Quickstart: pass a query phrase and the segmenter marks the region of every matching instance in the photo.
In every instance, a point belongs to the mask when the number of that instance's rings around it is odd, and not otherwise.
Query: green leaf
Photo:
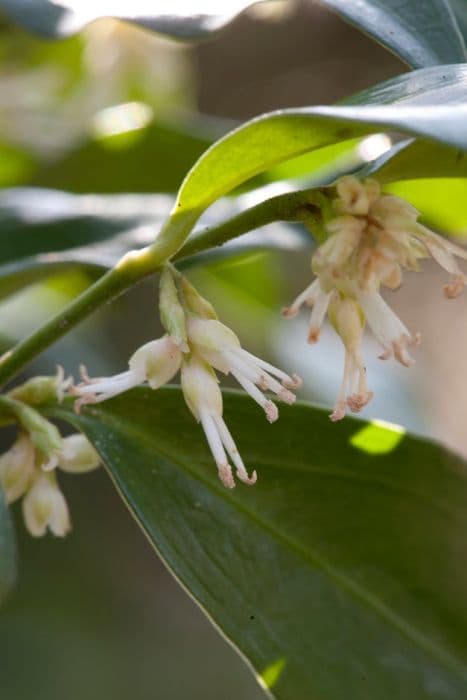
[[[467,40],[467,4],[466,0],[449,0],[451,6],[453,10],[456,17],[459,28],[463,36],[465,43]]]
[[[14,534],[9,512],[0,487],[0,602],[2,602],[14,583],[16,578],[16,551]]]
[[[176,192],[189,168],[218,136],[226,130],[225,125],[217,120],[202,131],[198,126],[186,123],[177,125],[164,124],[158,120],[141,129],[94,139],[80,146],[57,161],[47,165],[29,177],[28,183],[36,186],[66,190],[79,193],[125,193],[129,192],[166,193]]]
[[[263,0],[238,0],[228,3],[219,3],[219,11],[213,11],[213,3],[208,0],[199,0],[191,3],[171,1],[157,2],[157,8],[148,9],[148,0],[132,0],[131,11],[122,9],[122,3],[96,0],[92,3],[80,3],[75,0],[26,0],[0,0],[0,7],[16,22],[27,29],[49,38],[63,38],[81,30],[86,24],[99,18],[111,16],[130,21],[160,33],[181,39],[199,38],[223,27],[244,10]],[[381,43],[413,67],[422,67],[440,64],[463,62],[466,58],[464,42],[448,0],[389,0],[364,0],[354,3],[343,0],[321,0],[323,4]]]
[[[361,174],[376,177],[381,183],[390,183],[394,181],[433,178],[460,178],[467,177],[467,154],[460,149],[421,139],[401,142],[368,166],[364,168]]]
[[[256,175],[280,163],[314,150],[383,130],[394,130],[435,141],[467,152],[467,64],[423,69],[407,74],[378,85],[355,96],[345,104],[332,107],[309,107],[282,110],[263,115],[248,122],[225,136],[208,149],[192,168],[181,186],[171,220],[168,225],[173,235],[183,239],[206,208],[216,200]]]
[[[462,238],[467,238],[467,209],[465,205],[467,198],[467,178],[435,178],[427,180],[408,180],[394,183],[384,189],[411,202],[422,214],[423,220],[431,227],[437,229],[443,233]]]
[[[447,0],[389,0],[362,0],[358,2],[348,2],[348,0],[324,0],[325,4],[340,14],[351,23],[380,42],[414,68],[442,64],[461,62],[466,60],[465,45],[453,12]]]
[[[66,273],[78,268],[96,278],[112,267],[128,250],[135,250],[151,243],[173,205],[173,198],[165,195],[76,195],[54,190],[30,188],[4,189],[0,194],[0,300],[26,286],[42,280],[57,272]],[[179,265],[185,267],[203,261],[230,256],[242,256],[269,248],[295,249],[303,245],[303,236],[300,231],[275,222],[228,244],[200,254],[185,258]],[[203,225],[210,226],[237,213],[244,206],[242,197],[224,202],[218,210],[203,219]]]
[[[213,11],[214,3],[209,0],[199,0],[191,3],[191,9],[186,1],[178,3],[174,0],[160,0],[150,10],[148,0],[134,0],[126,10],[122,8],[127,4],[117,0],[113,3],[106,0],[95,0],[91,3],[76,0],[0,0],[0,8],[14,21],[28,30],[50,38],[63,38],[79,31],[88,23],[100,18],[111,16],[117,18],[130,21],[159,33],[180,39],[190,39],[199,38],[223,27],[249,6],[256,4],[263,0],[236,0],[230,3],[219,3],[219,11]]]
[[[438,445],[404,434],[404,430],[349,419],[332,425],[324,412],[305,404],[281,408],[281,419],[272,428],[249,399],[237,393],[226,394],[225,416],[249,469],[258,471],[258,482],[253,488],[239,484],[232,493],[220,484],[200,427],[192,420],[178,389],[151,390],[138,389],[98,406],[88,407],[78,416],[65,407],[54,408],[52,414],[83,430],[98,449],[117,487],[138,522],[171,571],[255,669],[277,699],[316,698],[327,700],[427,700],[445,698],[464,700],[467,695],[467,474],[465,463]]]

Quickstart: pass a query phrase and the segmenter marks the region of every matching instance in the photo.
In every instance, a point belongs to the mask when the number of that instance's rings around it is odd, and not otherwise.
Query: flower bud
[[[48,529],[56,536],[63,537],[70,531],[71,525],[67,503],[59,487],[54,473],[39,473],[33,485],[22,501],[23,516],[26,527],[33,537],[42,537]]]
[[[64,471],[70,473],[83,473],[94,470],[100,465],[100,457],[89,441],[84,435],[78,433],[69,436],[62,439],[62,448],[57,458],[59,467]],[[50,471],[50,465],[44,465],[43,470]]]
[[[0,480],[5,494],[6,502],[9,504],[15,501],[24,495],[29,486],[33,474],[35,461],[35,453],[34,446],[27,434],[21,433],[11,448],[0,457]]]
[[[40,376],[34,377],[12,390],[9,394],[10,397],[30,405],[38,405],[55,402],[61,403],[67,390],[73,383],[72,377],[65,378],[63,367],[58,366],[56,376]]]
[[[56,426],[43,417],[39,412],[29,406],[19,403],[16,409],[16,414],[20,423],[29,436],[39,454],[40,461],[47,463],[50,462],[57,465],[57,456],[61,449],[62,445],[62,439]]]

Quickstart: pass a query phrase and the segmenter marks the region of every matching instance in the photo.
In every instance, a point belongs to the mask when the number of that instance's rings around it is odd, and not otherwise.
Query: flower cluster
[[[417,271],[419,260],[430,256],[451,275],[451,281],[444,287],[447,298],[452,298],[458,295],[466,283],[466,278],[459,268],[455,256],[467,258],[467,252],[436,234],[418,222],[419,212],[407,202],[398,197],[381,193],[379,184],[372,180],[359,181],[355,176],[344,176],[338,181],[335,190],[337,195],[330,205],[331,214],[324,225],[328,238],[314,253],[311,266],[316,278],[283,313],[287,317],[295,316],[303,304],[312,307],[308,338],[310,343],[316,343],[326,314],[345,345],[345,360],[343,378],[331,419],[336,420],[343,418],[348,407],[353,412],[359,412],[373,396],[367,385],[365,368],[361,353],[361,340],[366,323],[382,347],[381,360],[393,357],[407,367],[414,363],[408,348],[419,343],[420,334],[412,334],[385,302],[380,293],[381,287],[395,289],[401,284],[403,269]]]
[[[235,468],[237,477],[246,484],[253,484],[257,480],[256,471],[249,475],[223,417],[223,402],[216,371],[226,375],[231,374],[245,390],[264,410],[267,418],[271,423],[278,418],[278,409],[265,392],[272,392],[279,399],[290,404],[295,400],[294,390],[300,386],[301,380],[295,375],[291,376],[246,351],[233,331],[218,320],[212,305],[197,292],[187,279],[170,266],[166,266],[161,276],[160,291],[160,309],[162,322],[167,331],[165,335],[140,347],[129,360],[129,370],[111,377],[90,379],[83,367],[81,384],[72,389],[77,398],[76,409],[86,403],[96,403],[110,398],[142,383],[146,383],[154,390],[167,383],[180,371],[182,391],[189,409],[202,427],[218,469],[219,477],[225,486],[233,488],[235,484],[229,457]]]
[[[56,377],[35,377],[10,392],[7,397],[2,397],[2,410],[9,412],[19,425],[18,436],[10,449],[0,456],[0,482],[8,505],[22,498],[23,517],[27,530],[35,537],[43,536],[48,528],[55,536],[65,536],[71,528],[69,512],[65,498],[59,486],[56,472],[58,467],[65,472],[77,474],[87,472],[99,466],[100,460],[97,453],[84,435],[75,434],[62,438],[56,426],[49,422],[34,406],[50,401],[61,402],[72,381],[64,377],[63,369],[59,368]]]

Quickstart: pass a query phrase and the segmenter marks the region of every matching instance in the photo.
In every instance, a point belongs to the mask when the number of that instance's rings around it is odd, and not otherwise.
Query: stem
[[[190,218],[185,214],[185,227],[180,226],[180,217],[174,216],[163,229],[154,243],[150,246],[141,250],[127,253],[114,268],[105,274],[67,306],[64,310],[56,315],[28,337],[19,343],[11,350],[6,352],[0,359],[0,386],[12,379],[27,363],[100,307],[118,296],[124,291],[154,271],[179,248],[187,234],[185,230],[191,228],[190,221],[194,214],[190,213]]]
[[[296,221],[319,221],[324,194],[318,190],[303,190],[274,197],[243,212],[217,227],[213,227],[196,236],[180,250],[201,212],[196,210],[174,212],[151,246],[138,251],[128,252],[114,267],[80,295],[58,314],[0,358],[0,387],[8,382],[35,357],[101,306],[114,299],[146,276],[154,272],[169,259],[176,260],[223,243],[232,238],[277,220]]]
[[[207,228],[189,239],[185,244],[172,258],[174,262],[223,244],[232,239],[258,228],[277,221],[302,222],[307,221],[311,225],[315,223],[319,224],[323,194],[317,189],[308,189],[279,195],[258,204],[240,213],[228,220],[218,225]]]

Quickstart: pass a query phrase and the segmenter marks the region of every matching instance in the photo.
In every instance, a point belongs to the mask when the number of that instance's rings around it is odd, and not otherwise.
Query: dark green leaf
[[[210,144],[226,130],[225,124],[209,124],[202,133],[199,126],[187,124],[169,125],[158,121],[138,130],[99,138],[80,146],[57,162],[45,166],[28,179],[28,183],[36,186],[61,189],[79,193],[124,193],[128,192],[167,193],[176,192],[188,170]]]
[[[280,163],[313,150],[382,130],[393,130],[417,136],[467,151],[467,64],[423,69],[407,74],[376,86],[353,97],[347,104],[330,107],[308,107],[282,110],[260,116],[231,132],[211,146],[192,168],[180,188],[174,213],[168,225],[177,237],[186,236],[203,211],[217,199],[256,175]],[[433,168],[430,162],[426,169]]]
[[[16,560],[15,541],[14,534],[7,505],[5,503],[3,494],[0,488],[0,601],[1,603],[14,583],[16,576]]]
[[[346,0],[323,0],[325,4],[333,9],[358,28],[364,31],[395,53],[409,65],[416,68],[434,65],[461,62],[466,61],[466,53],[463,39],[448,0],[365,0],[350,2]]]
[[[147,391],[141,388],[101,405],[86,408],[79,417],[65,407],[53,409],[53,413],[85,431],[100,453],[121,494],[145,533],[178,579],[253,666],[263,682],[281,700],[317,698],[321,700],[464,700],[467,696],[467,466],[449,451],[390,427],[348,419],[337,425],[330,423],[325,413],[308,405],[282,408],[280,422],[270,427],[250,400],[237,393],[226,395],[226,418],[249,469],[256,469],[260,478],[254,488],[239,484],[233,493],[220,485],[200,427],[195,424],[178,390]]]
[[[112,16],[133,22],[163,34],[182,39],[199,38],[225,26],[239,13],[262,0],[237,0],[233,2],[219,4],[219,10],[213,11],[214,3],[207,0],[189,3],[172,1],[157,4],[157,9],[145,0],[134,0],[130,8],[122,9],[122,3],[97,0],[91,4],[68,0],[1,0],[0,7],[15,21],[29,30],[50,38],[62,38],[81,30],[87,23],[102,17]],[[413,67],[420,67],[464,61],[466,57],[464,43],[453,12],[447,0],[391,0],[364,0],[354,3],[343,0],[321,0],[325,5],[394,52]]]

